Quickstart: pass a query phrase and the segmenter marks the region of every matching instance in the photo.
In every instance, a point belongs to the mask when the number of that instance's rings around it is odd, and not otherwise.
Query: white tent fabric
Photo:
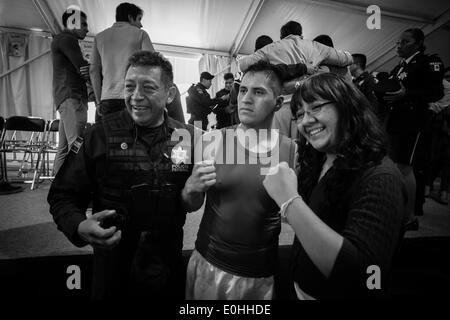
[[[327,34],[331,36],[337,48],[366,54],[368,58],[368,68],[372,71],[389,71],[398,61],[395,54],[395,42],[401,32],[407,28],[414,27],[422,28],[426,35],[426,45],[429,53],[438,53],[446,66],[450,65],[450,1],[446,0],[374,0],[166,0],[131,0],[144,10],[143,29],[147,31],[156,49],[178,61],[174,67],[176,79],[182,77],[181,83],[197,82],[199,71],[207,70],[213,73],[221,71],[221,65],[204,64],[202,70],[196,70],[195,74],[182,76],[191,67],[183,68],[183,62],[195,63],[203,55],[229,58],[252,53],[256,38],[263,34],[271,36],[274,40],[278,40],[280,27],[289,20],[296,20],[302,24],[305,38],[311,39],[320,34]],[[2,53],[0,69],[3,74],[17,63],[6,57],[4,34],[13,31],[25,32],[49,36],[62,28],[60,17],[65,9],[71,5],[77,5],[87,13],[90,32],[86,40],[91,41],[93,36],[114,23],[116,6],[124,0],[0,0],[0,30],[2,42]],[[35,115],[44,115],[52,103],[47,99],[36,97],[37,93],[51,96],[51,81],[32,82],[33,75],[24,76],[23,71],[17,71],[7,76],[9,84],[0,78],[0,109],[3,115],[9,116],[13,112],[31,112]],[[51,73],[51,61],[48,55],[33,62],[28,66],[28,73],[38,73],[46,79]],[[365,24],[369,16],[366,10],[369,5],[377,5],[381,11],[381,29],[369,30]],[[48,48],[45,38],[30,37],[27,52],[29,58],[39,50]],[[231,70],[235,71],[235,61],[231,60]],[[215,84],[213,91],[223,86]],[[11,99],[11,90],[16,91]],[[9,100],[15,100],[14,106]],[[216,58],[217,63],[223,59]]]
[[[0,79],[1,96],[0,105],[0,114],[8,116],[13,115],[17,115],[26,116],[31,115],[48,119],[53,119],[54,113],[52,91],[52,64],[50,54],[45,54],[33,62],[11,73],[10,75]],[[22,64],[28,59],[37,56],[42,53],[48,52],[50,48],[51,39],[29,35],[25,35],[26,44],[25,48],[24,55],[20,57],[8,56],[8,39],[11,33],[0,33],[1,56],[0,75],[6,71]]]

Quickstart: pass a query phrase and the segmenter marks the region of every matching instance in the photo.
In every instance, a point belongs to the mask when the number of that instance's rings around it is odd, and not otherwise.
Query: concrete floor
[[[91,251],[91,247],[77,248],[72,245],[56,227],[49,212],[49,207],[46,200],[50,182],[45,180],[36,190],[30,191],[30,184],[23,184],[25,190],[20,193],[0,196],[0,259],[7,259],[40,256],[65,255],[70,254],[87,253]],[[427,198],[424,208],[425,216],[419,217],[420,227],[418,231],[411,231],[406,234],[407,237],[417,237],[450,236],[450,207],[439,204],[431,199]],[[203,208],[197,212],[188,214],[185,226],[184,249],[193,249],[199,224],[201,220]],[[292,243],[294,235],[289,225],[283,224],[280,236],[280,245],[288,245]]]

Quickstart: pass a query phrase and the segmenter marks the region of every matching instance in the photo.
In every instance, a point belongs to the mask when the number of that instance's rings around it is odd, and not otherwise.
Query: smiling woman
[[[309,78],[298,88],[291,101],[292,114],[297,115],[298,128],[302,136],[299,141],[299,176],[282,162],[275,174],[266,176],[263,184],[267,192],[281,208],[281,214],[292,227],[296,235],[293,247],[293,287],[298,299],[363,298],[386,294],[392,259],[401,238],[405,219],[405,192],[400,171],[386,155],[386,140],[377,118],[372,111],[369,103],[359,90],[339,76],[331,73],[322,73]],[[381,271],[380,290],[370,290],[367,271],[376,265]]]

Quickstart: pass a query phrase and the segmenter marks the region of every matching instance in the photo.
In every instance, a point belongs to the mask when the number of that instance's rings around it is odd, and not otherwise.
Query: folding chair
[[[27,181],[27,175],[30,173],[34,173],[38,167],[40,161],[39,156],[43,143],[43,138],[45,134],[46,126],[46,122],[43,118],[20,116],[12,116],[5,121],[0,153],[1,151],[4,162],[3,172],[5,179],[7,179],[8,163],[6,156],[7,153],[12,153],[13,157],[11,161],[16,161],[21,163],[18,172],[18,177],[22,179],[20,181],[27,183],[32,183],[32,190],[34,187],[33,179]],[[17,153],[22,153],[23,155],[22,159],[17,159]]]
[[[4,136],[6,131],[5,128],[5,124],[6,122],[4,118],[0,116],[0,150],[4,149],[3,148],[4,140]],[[5,176],[6,163],[2,153],[0,160],[0,170],[1,178],[0,180],[6,182],[6,174]]]
[[[58,145],[56,139],[57,132],[59,131],[59,119],[55,119],[47,122],[43,142],[39,156],[40,162],[36,168],[35,173],[34,171],[32,190],[35,186],[37,188],[41,180],[50,180],[54,178],[54,175],[52,174],[52,170],[50,170],[50,154],[56,154],[58,149]]]

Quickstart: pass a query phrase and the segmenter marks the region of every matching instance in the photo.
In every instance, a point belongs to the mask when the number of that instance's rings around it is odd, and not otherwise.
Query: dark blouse
[[[333,166],[315,186],[307,198],[307,203],[314,213],[327,225],[344,237],[343,245],[337,257],[330,275],[327,279],[314,264],[296,237],[293,246],[292,266],[293,279],[305,293],[317,299],[365,298],[374,296],[379,297],[385,294],[389,280],[392,259],[398,247],[406,217],[405,213],[406,193],[401,174],[395,165],[389,158],[385,157],[382,162],[378,165],[352,175],[345,176],[338,198],[331,193],[337,190],[329,187],[336,178],[336,170]],[[369,290],[367,286],[367,280],[374,272],[367,272],[367,268],[372,265],[379,266],[381,273],[381,290]]]

